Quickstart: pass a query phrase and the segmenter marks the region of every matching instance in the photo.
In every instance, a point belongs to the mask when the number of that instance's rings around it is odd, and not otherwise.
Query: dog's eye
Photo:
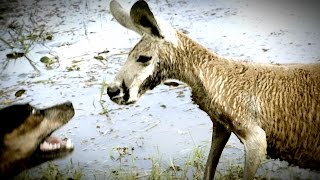
[[[41,111],[37,109],[33,108],[32,110],[32,114],[35,115],[37,115],[41,114]]]
[[[138,59],[137,58],[137,62],[144,63],[145,63],[151,60],[152,58],[153,57],[149,56],[140,55]]]

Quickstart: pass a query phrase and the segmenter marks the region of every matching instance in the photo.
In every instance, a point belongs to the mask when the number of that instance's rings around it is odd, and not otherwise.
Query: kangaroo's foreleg
[[[214,179],[214,177],[216,169],[218,163],[222,152],[231,134],[225,127],[218,122],[214,121],[213,122],[213,126],[212,139],[211,146],[207,161],[204,177],[204,179],[209,180]]]

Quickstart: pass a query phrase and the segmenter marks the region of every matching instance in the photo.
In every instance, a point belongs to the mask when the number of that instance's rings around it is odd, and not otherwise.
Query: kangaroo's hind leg
[[[260,127],[257,125],[253,125],[243,130],[244,133],[236,134],[241,141],[244,145],[245,151],[245,160],[244,175],[244,179],[249,180],[253,179],[258,168],[260,164],[265,158],[267,151],[267,144],[265,131]]]

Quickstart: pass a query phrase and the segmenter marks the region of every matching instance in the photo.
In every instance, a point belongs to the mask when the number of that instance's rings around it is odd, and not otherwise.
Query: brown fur
[[[46,109],[36,110],[36,113],[31,113],[36,109],[28,104],[12,105],[0,110],[1,123],[0,136],[0,177],[5,179],[13,176],[26,169],[33,167],[46,161],[61,157],[66,155],[71,151],[60,151],[48,156],[43,156],[46,154],[38,149],[39,144],[54,131],[62,126],[70,120],[74,115],[74,110],[72,104],[68,102],[63,104],[57,105]]]
[[[302,167],[320,170],[320,64],[315,64],[271,65],[250,63],[228,60],[208,51],[207,49],[196,43],[182,33],[177,33],[181,44],[178,48],[170,47],[162,47],[162,51],[160,59],[169,60],[165,62],[171,68],[170,72],[182,72],[172,74],[167,78],[175,78],[183,81],[191,86],[194,100],[201,108],[208,113],[212,120],[216,120],[222,124],[230,131],[245,139],[247,129],[253,124],[260,126],[266,133],[268,145],[268,153],[274,158],[279,158]],[[173,53],[175,58],[170,58]]]

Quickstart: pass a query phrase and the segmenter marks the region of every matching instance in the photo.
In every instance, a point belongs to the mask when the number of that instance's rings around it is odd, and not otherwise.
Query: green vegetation
[[[202,179],[205,170],[206,158],[206,152],[204,147],[196,144],[189,132],[189,134],[193,142],[193,149],[185,159],[181,159],[163,158],[159,150],[157,155],[150,157],[142,157],[142,159],[135,156],[135,147],[118,147],[112,148],[109,157],[113,162],[113,166],[100,171],[100,173],[89,175],[73,165],[72,161],[70,161],[70,165],[62,170],[56,165],[49,163],[43,172],[39,179],[79,179],[98,179],[101,174],[107,179],[122,180],[134,180],[138,179],[159,180],[167,180]],[[217,171],[215,178],[217,180],[227,180],[242,179],[243,173],[243,167],[230,161],[229,163],[224,163],[223,171]],[[137,161],[141,162],[143,159],[143,164],[148,163],[147,168],[138,169]],[[267,179],[267,172],[264,177],[256,177],[256,179]],[[23,179],[30,179],[25,177],[30,177],[24,174]],[[104,87],[102,87],[101,94],[102,95],[104,91]],[[102,84],[106,83],[104,80]]]
[[[52,34],[46,31],[46,29],[45,25],[42,25],[38,24],[30,15],[30,19],[31,25],[26,25],[23,23],[19,23],[15,21],[12,21],[7,27],[7,32],[0,37],[0,41],[1,41],[7,46],[11,49],[11,53],[6,54],[7,60],[5,64],[4,63],[3,69],[5,69],[10,61],[11,60],[16,60],[23,57],[28,60],[28,61],[35,71],[40,72],[35,66],[33,61],[28,57],[28,53],[31,51],[35,44],[42,44],[43,42],[52,40],[53,36]]]
[[[99,101],[100,105],[102,109],[102,112],[100,112],[100,115],[104,115],[108,116],[109,111],[106,105],[105,106],[105,101],[102,99],[104,94],[105,94],[106,88],[107,90],[108,85],[105,79],[104,78],[101,84],[100,94]]]
[[[72,161],[71,161],[69,166],[63,170],[60,168],[55,164],[51,162],[48,163],[46,168],[42,170],[40,177],[35,178],[30,176],[28,172],[26,171],[23,172],[14,178],[14,179],[18,180],[22,179],[26,180],[37,179],[56,180],[70,180],[70,179],[74,180],[78,180],[82,179],[83,172],[79,169],[76,169],[73,165]]]
[[[158,180],[169,180],[202,179],[205,168],[206,158],[204,148],[200,146],[195,146],[193,150],[185,160],[181,159],[178,160],[174,159],[164,159],[160,153],[154,157],[143,159],[151,162],[150,169],[139,169],[136,164],[137,158],[134,153],[135,149],[132,147],[114,147],[109,158],[118,165],[102,170],[96,174],[88,175],[87,170],[82,170],[79,166],[75,166],[71,160],[70,163],[67,167],[62,168],[51,162],[42,167],[41,173],[35,177],[34,172],[31,176],[31,172],[25,171],[13,179],[36,179],[59,180],[64,180],[97,179],[101,179],[101,174],[105,179],[120,180],[135,180],[139,179]],[[224,165],[223,170],[216,172],[215,180],[238,180],[243,178],[243,167],[231,161]],[[266,172],[265,174],[255,177],[255,180],[270,179],[268,174],[271,172]],[[301,179],[295,176],[295,172],[290,179]]]
[[[187,159],[187,161],[182,165],[177,164],[175,159],[167,159],[163,160],[162,156],[158,153],[157,157],[148,158],[151,162],[151,169],[147,170],[142,170],[140,171],[136,168],[133,149],[127,148],[117,148],[118,154],[118,158],[113,157],[112,155],[111,159],[119,161],[119,167],[112,170],[111,179],[127,180],[136,179],[148,179],[152,180],[171,179],[202,179],[203,174],[205,166],[205,150],[201,147],[194,147],[194,149]],[[131,156],[131,166],[127,167],[122,164],[127,156]]]

